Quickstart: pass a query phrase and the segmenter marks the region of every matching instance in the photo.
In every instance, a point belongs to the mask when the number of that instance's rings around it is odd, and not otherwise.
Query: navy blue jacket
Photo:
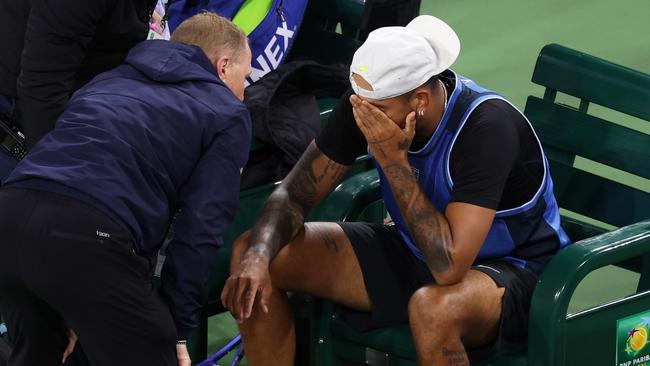
[[[167,249],[167,259],[162,273],[163,293],[170,305],[181,339],[195,326],[195,313],[200,307],[202,292],[216,251],[222,243],[222,235],[232,221],[237,205],[241,170],[247,160],[251,134],[250,116],[245,107],[217,76],[210,61],[198,47],[163,41],[145,41],[133,48],[122,65],[97,77],[74,95],[52,131],[41,140],[19,164],[4,185],[40,189],[70,195],[94,206],[122,225],[132,235],[136,251],[144,255],[153,255],[161,246],[175,211],[180,210],[174,223],[174,236]]]

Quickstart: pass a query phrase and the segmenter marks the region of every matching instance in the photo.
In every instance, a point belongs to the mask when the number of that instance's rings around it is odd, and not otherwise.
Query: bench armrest
[[[528,348],[530,366],[564,365],[564,357],[567,351],[566,327],[568,306],[575,289],[585,276],[596,269],[650,253],[650,219],[571,244],[555,256],[549,263],[540,277],[531,301]]]
[[[344,180],[314,211],[309,217],[311,220],[328,221],[350,221],[355,220],[370,204],[382,198],[379,186],[379,178],[376,170],[372,169],[355,175]]]

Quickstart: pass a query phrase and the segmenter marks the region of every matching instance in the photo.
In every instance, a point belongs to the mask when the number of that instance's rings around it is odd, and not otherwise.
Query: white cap
[[[390,98],[402,95],[422,85],[432,77],[439,74],[451,66],[458,57],[460,50],[460,42],[458,37],[451,27],[440,19],[430,15],[421,15],[412,20],[406,27],[386,27],[380,28],[370,33],[367,39],[354,54],[350,70],[350,81],[354,92],[360,96],[378,100]],[[373,90],[368,90],[360,87],[353,78],[353,74],[357,74],[370,84]]]

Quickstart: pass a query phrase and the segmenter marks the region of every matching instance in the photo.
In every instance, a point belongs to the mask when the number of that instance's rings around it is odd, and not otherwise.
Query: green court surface
[[[542,95],[544,90],[530,81],[537,55],[543,46],[549,43],[557,43],[650,74],[650,0],[446,0],[423,0],[421,13],[434,15],[448,22],[457,32],[461,41],[461,54],[453,69],[487,87],[503,94],[522,110],[528,95]],[[606,267],[588,276],[579,287],[570,308],[571,312],[582,310],[597,302],[621,297],[634,292],[638,281],[638,275],[616,267]],[[209,350],[213,351],[224,344],[236,331],[236,325],[227,313],[211,318],[209,330]],[[650,191],[650,183],[646,180],[632,180],[623,173],[586,161],[580,161],[585,169],[598,171],[632,186]],[[624,118],[622,123],[650,134],[650,127],[632,119]],[[594,111],[605,116],[613,116],[613,112],[594,106]],[[578,106],[576,100],[564,96],[565,103]]]

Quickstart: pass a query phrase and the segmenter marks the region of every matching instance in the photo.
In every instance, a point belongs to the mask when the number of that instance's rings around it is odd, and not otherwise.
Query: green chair
[[[582,167],[580,160],[586,158],[646,179],[650,179],[650,135],[588,113],[591,102],[644,121],[650,121],[650,76],[559,45],[547,45],[540,53],[533,76],[533,82],[546,88],[543,98],[530,96],[524,111],[535,127],[548,155],[558,203],[563,210],[562,224],[574,243],[553,258],[540,278],[532,299],[528,341],[509,345],[478,365],[529,365],[533,366],[596,365],[624,365],[625,331],[616,325],[626,317],[648,311],[650,304],[650,194]],[[356,331],[337,315],[330,303],[330,312],[324,312],[319,320],[322,326],[314,330],[312,337],[321,349],[315,350],[311,365],[372,365],[415,366],[415,354],[410,332],[407,326],[386,328],[364,333]],[[568,304],[577,286],[587,274],[607,265],[617,265],[640,272],[640,280],[635,294],[572,314],[568,314]],[[581,99],[577,107],[568,106],[555,100],[558,91]],[[374,172],[365,172],[363,182],[368,186],[357,189],[377,190]],[[610,232],[603,223],[620,228]]]

